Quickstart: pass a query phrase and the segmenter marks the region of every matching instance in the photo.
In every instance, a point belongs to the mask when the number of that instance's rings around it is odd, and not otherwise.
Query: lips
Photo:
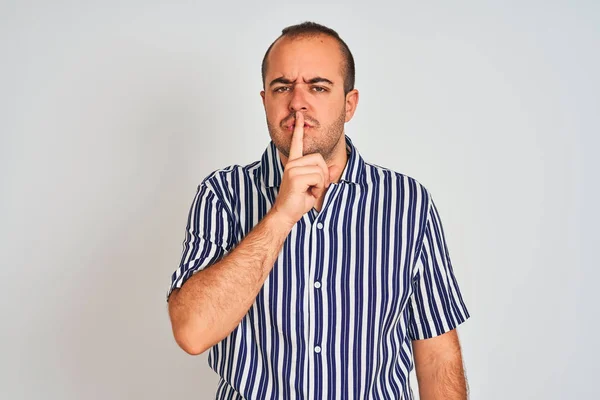
[[[289,130],[293,130],[295,127],[295,121],[290,124],[286,125],[285,128]],[[309,124],[305,123],[304,126],[305,130],[307,128],[312,128],[313,126]]]
[[[281,122],[281,127],[286,130],[293,130],[295,127],[296,120],[295,115],[295,113],[293,113],[290,115]],[[319,125],[318,121],[314,120],[314,124],[312,123],[313,119],[309,116],[303,114],[304,118],[304,129],[313,128],[317,127],[317,129]]]
[[[295,128],[295,124],[296,122],[295,118],[292,118],[291,120],[284,125],[283,126],[284,128],[288,130],[292,130]],[[304,128],[313,128],[314,126],[314,125],[306,121],[304,123]]]

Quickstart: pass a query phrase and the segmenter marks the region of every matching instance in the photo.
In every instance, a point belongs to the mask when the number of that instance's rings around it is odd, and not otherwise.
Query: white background
[[[599,143],[600,2],[594,1],[458,1],[373,3],[273,2],[158,3],[150,1],[90,2],[38,1],[0,2],[0,253],[1,268],[0,397],[18,399],[213,399],[218,376],[208,368],[205,355],[191,358],[178,348],[172,338],[165,300],[171,274],[178,265],[187,214],[198,183],[212,170],[232,164],[246,164],[258,159],[269,142],[260,96],[260,63],[266,49],[284,27],[310,19],[333,27],[347,41],[356,59],[360,104],[346,131],[366,160],[415,177],[431,191],[441,214],[455,270],[472,318],[459,328],[472,399],[599,399],[598,384],[598,241],[599,163],[593,159]]]

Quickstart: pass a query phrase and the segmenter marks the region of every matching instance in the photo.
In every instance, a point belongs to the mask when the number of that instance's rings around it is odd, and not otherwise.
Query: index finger
[[[290,149],[289,156],[289,160],[294,160],[303,156],[303,147],[304,125],[304,118],[302,112],[296,112],[296,117],[294,129],[292,136]]]

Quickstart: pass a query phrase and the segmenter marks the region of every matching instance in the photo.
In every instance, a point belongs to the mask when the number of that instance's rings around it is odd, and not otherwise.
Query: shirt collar
[[[261,174],[265,186],[270,187],[279,187],[281,183],[284,168],[275,144],[271,141],[263,154],[260,162]],[[349,155],[347,163],[341,176],[340,182],[344,181],[349,183],[360,184],[364,179],[365,162],[349,137],[345,134],[346,148]]]

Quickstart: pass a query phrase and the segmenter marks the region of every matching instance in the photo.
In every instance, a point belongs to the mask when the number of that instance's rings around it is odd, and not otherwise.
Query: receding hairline
[[[266,86],[266,70],[268,70],[269,58],[275,45],[285,40],[287,40],[291,42],[303,40],[314,40],[320,38],[327,38],[334,41],[338,48],[341,58],[341,71],[342,79],[344,80],[347,73],[347,68],[346,63],[344,46],[340,39],[330,34],[323,32],[292,32],[290,33],[285,33],[279,36],[269,47],[265,55],[264,66],[265,72],[263,82],[263,86]]]

